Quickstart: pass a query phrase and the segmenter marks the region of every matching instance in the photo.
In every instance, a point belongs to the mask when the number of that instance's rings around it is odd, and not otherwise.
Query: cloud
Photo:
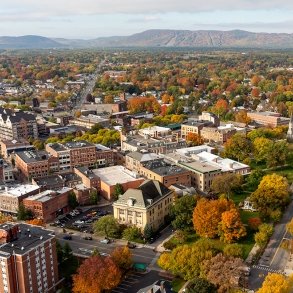
[[[1,4],[0,13],[3,8],[13,11],[16,15],[22,12],[33,13],[42,13],[48,16],[62,16],[108,14],[153,14],[174,12],[181,13],[192,13],[212,11],[223,10],[229,11],[238,10],[270,10],[274,9],[283,10],[293,10],[293,1],[283,0],[212,0],[208,1],[188,0],[181,1],[175,0],[123,0],[125,1],[117,0],[44,0],[5,0]]]
[[[127,21],[130,23],[147,23],[158,22],[162,20],[160,16],[158,15],[146,15],[144,16],[132,18]]]

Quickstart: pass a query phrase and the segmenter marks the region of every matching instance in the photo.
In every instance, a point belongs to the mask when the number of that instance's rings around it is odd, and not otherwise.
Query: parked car
[[[136,248],[136,244],[129,242],[127,244],[128,248],[132,249]]]
[[[62,237],[64,238],[62,239],[67,240],[72,240],[72,236],[70,235],[66,235]]]
[[[103,252],[99,253],[100,255],[106,257],[110,255],[108,253],[104,253]]]
[[[88,240],[92,240],[93,238],[90,236],[86,236],[82,239]]]
[[[109,244],[110,243],[110,239],[106,238],[101,240],[100,239],[100,243]]]

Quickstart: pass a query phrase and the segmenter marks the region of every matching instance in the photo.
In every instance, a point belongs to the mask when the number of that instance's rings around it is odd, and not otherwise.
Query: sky
[[[293,0],[210,0],[206,1],[190,0],[72,0],[0,0],[0,36],[40,35],[48,37],[56,37],[88,39],[107,36],[129,35],[151,29],[218,30],[227,30],[240,29],[255,32],[273,32],[293,33]]]

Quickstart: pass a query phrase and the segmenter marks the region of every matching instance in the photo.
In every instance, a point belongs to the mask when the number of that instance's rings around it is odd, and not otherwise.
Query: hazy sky
[[[127,35],[149,29],[179,29],[196,30],[217,29],[221,30],[240,29],[258,32],[278,32],[293,33],[293,1],[287,0],[211,0],[205,1],[189,0],[71,0],[0,0],[0,35],[21,35],[34,34],[52,37],[81,38],[94,38],[102,36]]]

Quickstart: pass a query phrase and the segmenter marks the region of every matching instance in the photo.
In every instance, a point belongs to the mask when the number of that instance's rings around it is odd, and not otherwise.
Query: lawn
[[[172,282],[172,288],[174,292],[180,292],[178,291],[182,288],[185,283],[185,281],[179,278],[175,278]]]
[[[277,168],[279,169],[269,170],[266,172],[269,174],[276,173],[276,174],[286,177],[288,180],[289,184],[292,184],[293,182],[293,166],[284,166],[286,167]]]

